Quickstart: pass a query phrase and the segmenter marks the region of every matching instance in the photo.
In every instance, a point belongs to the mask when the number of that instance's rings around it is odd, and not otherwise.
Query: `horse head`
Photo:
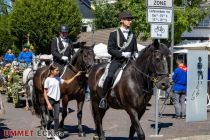
[[[156,39],[155,41],[144,50],[142,51],[145,53],[140,52],[139,58],[137,60],[137,65],[141,63],[143,63],[141,67],[143,73],[149,77],[157,87],[158,88],[164,90],[166,90],[169,86],[169,76],[168,65],[168,61],[170,53],[169,49],[163,44],[158,43]],[[144,67],[144,71],[143,69]],[[143,61],[145,62],[142,62]]]
[[[93,46],[95,45],[89,46],[82,46],[84,45],[80,46],[80,49],[74,54],[72,58],[71,63],[73,65],[78,69],[83,71],[87,71],[94,65],[94,61],[95,55],[93,50]]]
[[[33,68],[31,68],[35,71],[38,69],[41,61],[40,60],[40,55],[36,56],[34,56],[32,61],[33,65]]]

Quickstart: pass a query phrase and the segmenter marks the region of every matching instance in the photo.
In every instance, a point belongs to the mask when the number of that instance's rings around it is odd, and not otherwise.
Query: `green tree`
[[[10,30],[8,22],[9,22],[9,17],[7,16],[0,16],[0,54],[3,55],[6,51],[12,44],[12,37],[10,33]]]
[[[120,11],[127,10],[131,12],[134,17],[134,20],[132,25],[132,29],[136,34],[138,36],[143,40],[149,37],[150,33],[150,27],[149,23],[146,22],[146,2],[142,0],[118,0],[115,4],[111,4],[111,5],[107,3],[105,5],[105,1],[97,5],[95,2],[95,7],[96,7],[94,11],[96,18],[96,27],[99,29],[106,27],[109,28],[113,27],[117,27],[119,23],[118,16],[120,12]],[[206,14],[207,14],[205,10],[202,10],[199,8],[200,0],[194,0],[188,1],[183,5],[182,0],[175,0],[174,2],[175,14],[174,21],[175,19],[175,26],[174,24],[175,32],[175,43],[176,43],[180,42],[182,33],[187,30],[189,31],[199,23]],[[185,8],[181,7],[181,6],[185,6]],[[142,33],[144,34],[139,34]]]
[[[105,1],[101,2],[103,3],[97,3],[97,5],[95,1],[94,6],[96,10],[93,11],[96,17],[95,22],[96,29],[103,29],[108,28],[117,27],[119,23],[117,15],[119,14],[119,12],[116,8],[115,4],[104,4]]]
[[[15,43],[21,50],[23,44],[27,42],[27,34],[30,33],[30,43],[32,43],[37,53],[49,53],[50,44],[52,39],[57,35],[60,24],[67,24],[70,30],[70,39],[75,40],[80,31],[81,23],[81,16],[78,8],[76,4],[75,0],[47,0],[16,0],[13,6],[13,10],[11,14],[10,23],[12,36],[16,37]]]

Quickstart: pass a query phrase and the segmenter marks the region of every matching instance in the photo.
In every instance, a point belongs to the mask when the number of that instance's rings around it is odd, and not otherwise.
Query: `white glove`
[[[68,57],[66,56],[62,56],[62,58],[61,59],[65,61],[69,60],[68,59]]]
[[[139,54],[138,56],[138,53],[136,53],[134,54],[135,58],[138,58]]]
[[[122,52],[122,56],[126,58],[130,58],[131,56],[131,52]]]

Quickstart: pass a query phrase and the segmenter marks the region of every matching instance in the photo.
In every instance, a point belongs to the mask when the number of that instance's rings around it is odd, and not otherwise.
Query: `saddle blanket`
[[[43,54],[44,55],[40,55],[39,58],[41,60],[53,60],[53,57],[51,53],[51,55]]]
[[[117,70],[113,79],[114,79],[114,83],[111,88],[114,88],[121,78],[123,71],[127,64],[122,64],[124,65]],[[101,77],[98,83],[98,86],[102,88],[103,88],[103,85],[106,78],[107,77],[110,64],[111,63],[107,64],[107,65],[104,72]]]

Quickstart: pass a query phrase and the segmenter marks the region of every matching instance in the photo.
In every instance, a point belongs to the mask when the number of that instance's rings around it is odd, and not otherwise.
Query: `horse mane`
[[[75,65],[76,62],[78,57],[82,52],[84,49],[92,49],[95,44],[94,44],[90,46],[83,46],[85,45],[81,46],[80,46],[79,50],[75,53],[74,54],[71,60],[71,64],[74,65]]]
[[[146,47],[139,52],[138,55],[139,53],[139,58],[141,58],[146,55],[149,55],[147,54],[152,52],[150,51],[159,50],[160,51],[166,56],[170,55],[171,53],[169,49],[166,45],[162,43],[158,43],[155,41],[151,44],[147,46],[149,47]]]
[[[74,65],[75,65],[76,62],[79,55],[81,51],[81,47],[73,56],[71,60],[71,64]]]
[[[147,56],[149,51],[150,53],[150,49],[151,50],[153,46],[151,46],[151,44],[147,47],[146,47],[139,52],[138,55],[139,55],[138,58],[141,58],[145,56],[146,54]]]

